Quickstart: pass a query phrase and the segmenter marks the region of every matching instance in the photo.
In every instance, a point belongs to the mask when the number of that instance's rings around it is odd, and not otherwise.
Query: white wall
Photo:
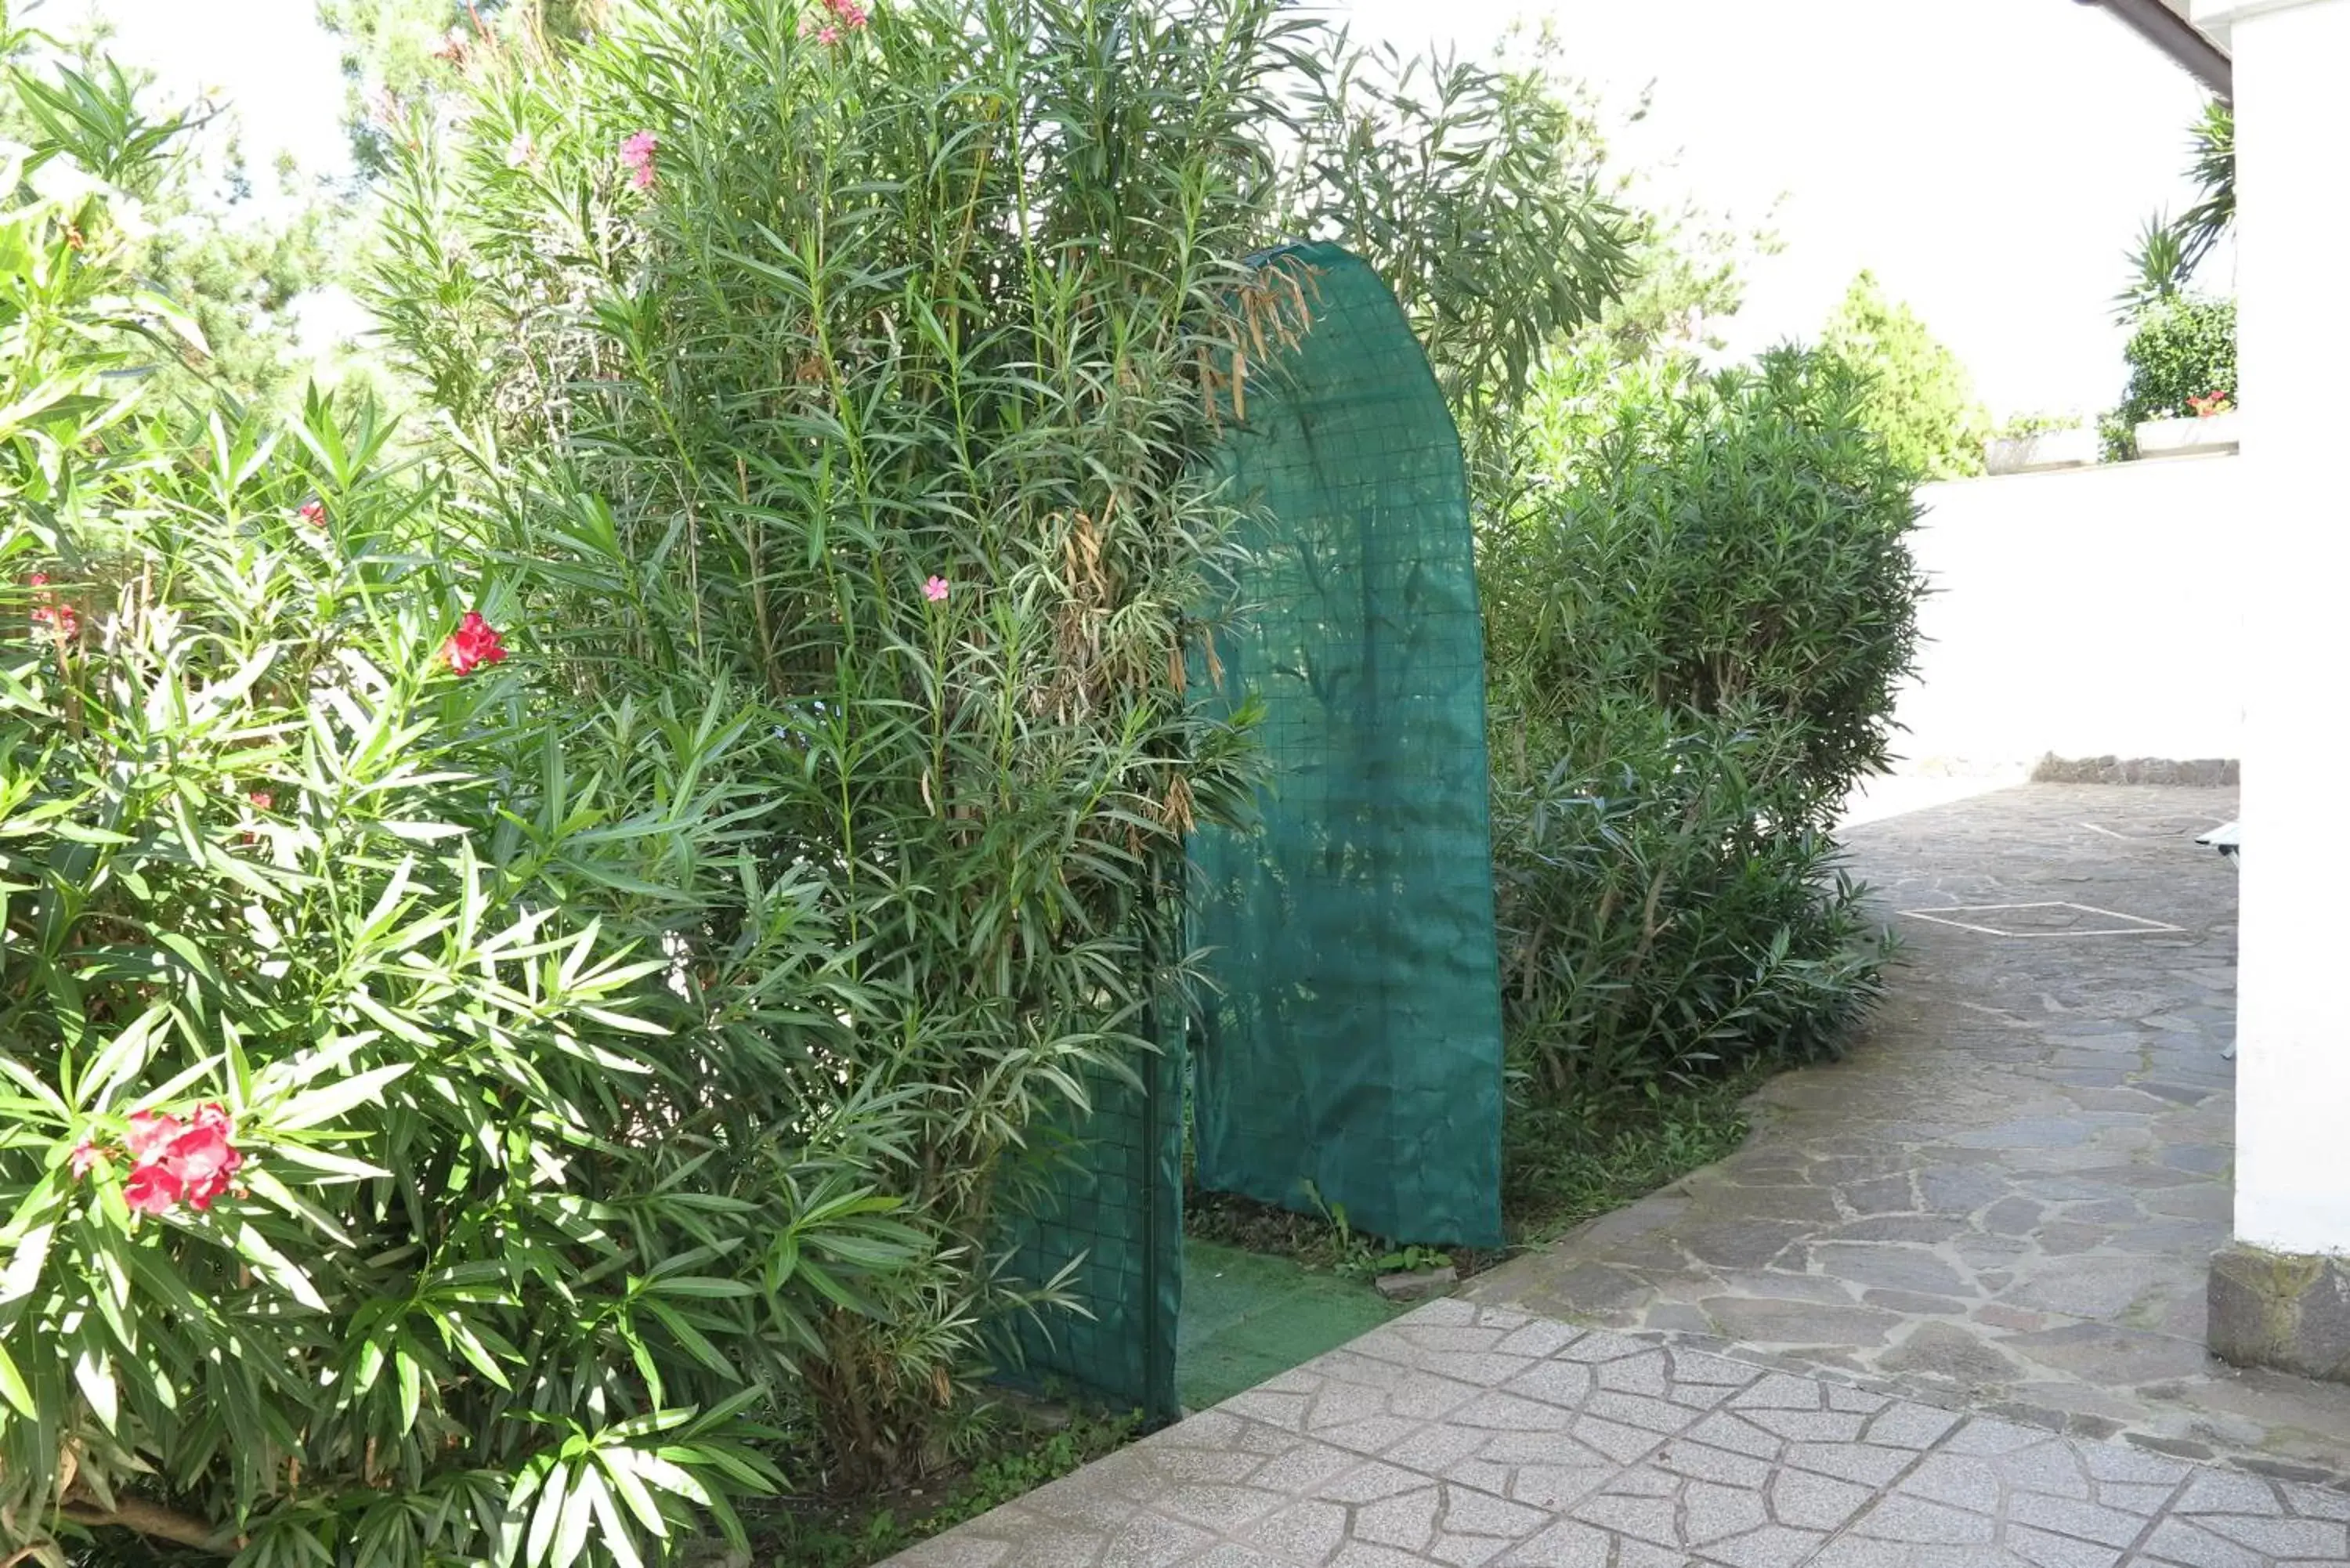
[[[2230,569],[2233,546],[2245,518],[2241,459],[2222,456],[2168,459],[1930,484],[1918,493],[1926,511],[1913,546],[1935,589],[1922,607],[1918,676],[1899,700],[1895,748],[1903,772],[1997,772],[2033,764],[2044,755],[2186,760],[2241,757],[2244,580]]]
[[[2350,837],[2343,829],[2345,579],[2350,511],[2340,479],[2341,434],[2350,401],[2341,368],[2350,357],[2350,317],[2341,306],[2341,173],[2350,127],[2341,67],[2350,57],[2350,0],[2197,0],[2197,22],[2231,26],[2238,114],[2240,293],[2239,360],[2246,412],[2242,456],[2251,504],[2234,544],[2245,560],[2251,704],[2241,818],[2246,845],[2241,895],[2235,1228],[2241,1241],[2288,1252],[2350,1254],[2350,1047],[2344,1023],[2344,895],[2350,883]]]

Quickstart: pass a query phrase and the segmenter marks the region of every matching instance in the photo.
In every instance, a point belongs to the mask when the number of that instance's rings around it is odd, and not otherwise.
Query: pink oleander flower
[[[71,1174],[77,1179],[83,1178],[91,1168],[110,1164],[110,1153],[85,1138],[71,1152],[68,1162]]]
[[[128,1118],[127,1146],[133,1164],[144,1164],[153,1159],[185,1128],[185,1125],[168,1113],[139,1110]]]
[[[659,146],[659,138],[650,130],[639,130],[622,141],[619,153],[622,162],[631,171],[632,182],[638,189],[650,189],[655,182],[655,158]]]
[[[869,23],[869,15],[857,0],[819,0],[822,10],[830,19],[813,15],[803,19],[801,32],[803,36],[814,36],[819,43],[828,46],[839,44],[846,32],[862,31]]]
[[[950,583],[942,576],[932,575],[922,587],[925,598],[933,603],[941,603],[949,597]]]

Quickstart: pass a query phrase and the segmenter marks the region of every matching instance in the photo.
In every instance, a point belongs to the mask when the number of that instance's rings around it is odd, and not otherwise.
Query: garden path
[[[1858,826],[1850,833],[1855,862],[1910,946],[1873,1025],[1847,1060],[1782,1076],[1758,1096],[1758,1133],[1737,1156],[1471,1282],[1463,1298],[1437,1303],[896,1559],[899,1568],[1953,1568],[2350,1563],[2350,1389],[2219,1367],[2201,1350],[2205,1262],[2229,1231],[2235,872],[2191,838],[2235,812],[2230,791],[2032,785]]]

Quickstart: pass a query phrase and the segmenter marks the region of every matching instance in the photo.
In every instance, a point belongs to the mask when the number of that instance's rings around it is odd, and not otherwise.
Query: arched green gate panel
[[[1407,1241],[1498,1243],[1502,1055],[1488,815],[1482,628],[1458,431],[1407,322],[1377,275],[1338,247],[1304,244],[1257,259],[1296,287],[1310,323],[1293,344],[1258,358],[1218,462],[1253,510],[1240,612],[1216,637],[1220,680],[1195,669],[1201,700],[1214,707],[1259,701],[1273,776],[1252,832],[1202,828],[1192,840],[1191,932],[1215,985],[1198,1000],[1194,1095],[1197,1175],[1202,1185],[1296,1208],[1342,1205],[1355,1229]],[[1088,1312],[1009,1323],[1008,1375],[1028,1384],[1056,1378],[1160,1420],[1175,1414],[1174,1359],[1181,1282],[1180,1170],[1184,1054],[1180,1030],[1153,1027],[1164,1048],[1137,1064],[1137,1079],[1089,1075],[1090,1111],[1037,1137],[1042,1187],[1010,1221],[1014,1274],[1035,1282],[1080,1260],[1069,1289]]]
[[[1274,770],[1254,832],[1203,828],[1193,840],[1193,934],[1215,988],[1201,999],[1195,1072],[1196,1173],[1201,1185],[1295,1208],[1342,1205],[1353,1229],[1405,1241],[1498,1245],[1503,1063],[1489,817],[1482,628],[1463,462],[1456,427],[1408,321],[1377,274],[1337,246],[1313,244],[1258,259],[1298,283],[1308,327],[1247,381],[1242,416],[1222,447],[1221,469],[1256,508],[1238,615],[1215,638],[1222,669],[1210,702],[1263,701],[1262,738]]]

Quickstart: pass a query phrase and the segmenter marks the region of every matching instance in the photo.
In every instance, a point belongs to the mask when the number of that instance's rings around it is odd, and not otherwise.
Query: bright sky
[[[1675,181],[1707,206],[1753,220],[1783,192],[1777,226],[1788,247],[1752,267],[1747,305],[1725,334],[1735,350],[1752,350],[1789,336],[1812,337],[1856,271],[1867,266],[1966,361],[1993,413],[2098,410],[2117,401],[2125,371],[2108,303],[2126,275],[2123,259],[2149,212],[2187,207],[2185,131],[2203,97],[2189,77],[2102,11],[2065,0],[1335,0],[1351,11],[1357,34],[1480,47],[1518,16],[1554,19],[1570,67],[1621,103],[1655,82],[1654,112],[1622,145],[1635,160],[1679,157]],[[2225,289],[2225,257],[2214,257],[2206,281]]]
[[[96,16],[111,25],[115,34],[108,47],[123,64],[143,66],[158,74],[158,106],[182,107],[203,94],[227,104],[242,129],[244,153],[257,195],[275,193],[274,162],[281,151],[291,151],[307,174],[337,174],[348,171],[348,144],[339,124],[345,91],[337,41],[317,26],[313,0],[36,0],[16,7],[19,21],[58,34],[73,34]]]
[[[1856,271],[1868,266],[1967,361],[1993,412],[2094,410],[2116,400],[2123,372],[2107,303],[2124,278],[2123,255],[2151,210],[2186,206],[2184,130],[2202,101],[2192,81],[2102,11],[2064,0],[1327,0],[1352,16],[1357,35],[1485,50],[1513,18],[1555,19],[1572,67],[1620,104],[1654,81],[1655,112],[1619,143],[1638,162],[1678,159],[1671,187],[1750,223],[1784,194],[1776,223],[1788,248],[1753,266],[1747,306],[1728,331],[1736,350],[1814,334]],[[343,168],[338,49],[316,26],[311,0],[53,0],[24,18],[54,28],[94,9],[116,23],[118,53],[159,69],[170,92],[220,88],[239,114],[257,185],[282,147],[315,173]]]

